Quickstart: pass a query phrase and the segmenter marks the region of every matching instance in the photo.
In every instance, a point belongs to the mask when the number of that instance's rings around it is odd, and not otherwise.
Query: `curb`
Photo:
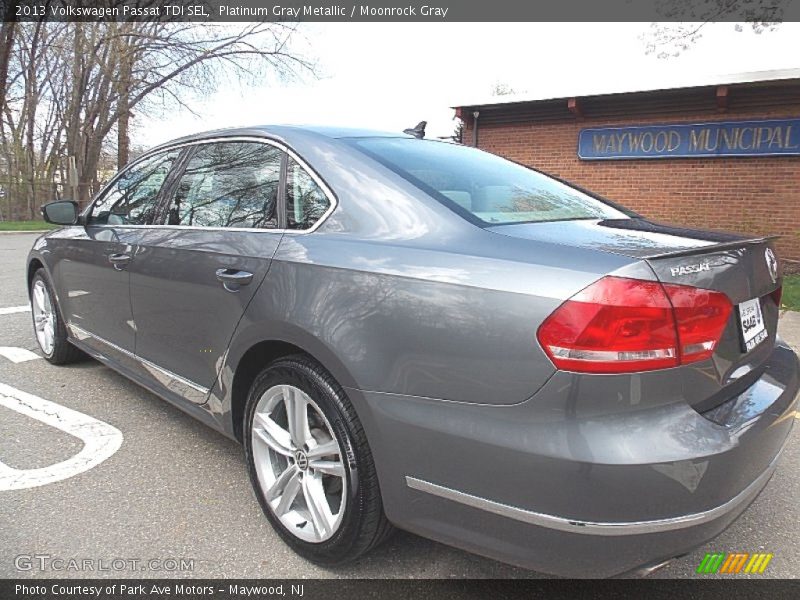
[[[800,352],[800,312],[794,311],[782,311],[779,323],[779,334],[796,352]]]

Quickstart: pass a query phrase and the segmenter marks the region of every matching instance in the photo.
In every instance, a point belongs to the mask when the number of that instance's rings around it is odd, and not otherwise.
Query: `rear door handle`
[[[112,254],[108,256],[108,260],[113,266],[117,270],[122,270],[126,268],[128,264],[131,260],[131,255],[126,254],[117,253],[119,254]]]
[[[238,291],[241,286],[249,285],[253,278],[253,273],[227,268],[221,268],[216,270],[216,278],[222,283],[226,290],[233,292]]]

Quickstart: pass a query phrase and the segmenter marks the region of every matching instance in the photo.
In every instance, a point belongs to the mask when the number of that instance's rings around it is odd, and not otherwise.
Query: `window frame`
[[[285,173],[288,154],[286,149],[274,144],[265,144],[277,149],[281,152],[281,160],[279,168],[278,193],[275,206],[277,221],[277,226],[272,228],[244,227],[207,226],[199,225],[171,225],[166,223],[170,207],[188,166],[200,147],[208,145],[231,143],[253,143],[252,140],[245,140],[226,138],[212,141],[208,140],[193,144],[184,150],[181,161],[176,163],[174,170],[170,175],[169,187],[167,193],[163,197],[156,213],[156,219],[155,226],[170,228],[187,229],[198,229],[214,231],[256,231],[283,232],[287,231],[286,226],[285,203]]]
[[[204,138],[162,146],[144,154],[121,170],[96,196],[81,215],[84,222],[97,202],[101,200],[109,189],[130,169],[134,167],[140,162],[164,152],[180,149],[181,153],[175,161],[160,190],[155,211],[156,217],[153,223],[144,225],[125,224],[121,225],[91,225],[100,228],[156,228],[216,231],[293,234],[302,235],[313,233],[326,221],[338,206],[338,198],[320,175],[299,155],[289,146],[271,138],[245,135],[232,135]],[[208,144],[227,142],[252,142],[265,144],[277,148],[284,153],[281,163],[278,203],[278,228],[209,227],[190,225],[170,225],[163,222],[166,218],[167,210],[187,165],[197,146]],[[287,157],[291,157],[317,184],[329,200],[329,207],[311,227],[304,229],[286,229],[288,215],[286,214]]]
[[[94,197],[80,215],[78,224],[82,224],[86,227],[107,228],[152,227],[155,223],[141,224],[105,224],[89,223],[89,219],[95,207],[105,199],[108,194],[112,192],[115,185],[130,171],[135,168],[141,163],[161,155],[166,154],[175,150],[179,150],[178,154],[171,166],[155,198],[155,202],[153,206],[154,222],[159,219],[164,194],[172,185],[172,178],[176,168],[182,164],[185,152],[177,146],[160,148],[145,154],[128,164],[115,175]]]
[[[308,175],[312,182],[316,183],[328,200],[328,206],[321,216],[312,224],[312,228],[318,222],[324,219],[330,211],[331,205],[331,198],[326,192],[324,188],[303,163],[286,154],[282,166],[281,176],[282,180],[281,184],[283,205],[282,215],[284,219],[284,226],[287,231],[297,231],[301,232],[309,229],[299,229],[295,227],[290,227],[289,210],[289,202],[290,168],[289,159],[292,158],[297,166]]]

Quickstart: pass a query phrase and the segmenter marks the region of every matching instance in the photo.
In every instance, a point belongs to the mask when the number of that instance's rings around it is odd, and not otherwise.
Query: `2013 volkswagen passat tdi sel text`
[[[459,145],[375,132],[278,126],[219,131],[178,140],[150,152],[123,170],[80,214],[70,201],[47,204],[44,217],[66,226],[39,238],[29,255],[28,276],[36,337],[48,361],[61,365],[86,352],[202,421],[242,443],[255,493],[266,516],[288,545],[310,560],[331,564],[356,558],[383,540],[394,526],[498,559],[549,573],[603,576],[626,572],[685,553],[724,530],[767,484],[792,426],[798,388],[798,357],[776,336],[782,279],[771,241],[683,229],[652,223],[609,201],[488,153]]]

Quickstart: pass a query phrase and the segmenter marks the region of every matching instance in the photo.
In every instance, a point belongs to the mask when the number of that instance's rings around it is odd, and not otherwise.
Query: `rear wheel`
[[[83,352],[68,342],[66,328],[60,315],[55,297],[43,270],[39,269],[32,278],[30,294],[31,298],[31,309],[35,335],[40,348],[46,360],[56,365],[72,363],[83,357]]]
[[[322,367],[306,357],[295,356],[277,360],[261,372],[252,385],[245,414],[244,443],[250,477],[263,510],[275,529],[294,550],[307,559],[324,564],[335,564],[355,559],[384,540],[392,529],[384,515],[373,459],[361,425],[344,391]]]

